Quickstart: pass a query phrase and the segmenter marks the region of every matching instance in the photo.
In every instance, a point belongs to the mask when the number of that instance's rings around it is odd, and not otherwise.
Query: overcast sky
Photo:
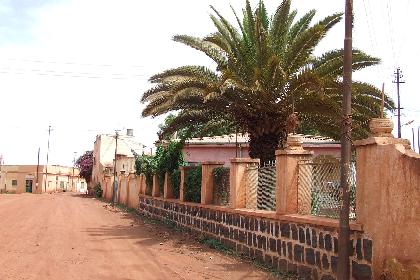
[[[150,148],[156,139],[157,126],[164,118],[141,118],[142,106],[139,101],[143,92],[150,87],[147,81],[150,75],[168,68],[189,64],[213,65],[206,57],[187,47],[171,41],[171,37],[176,34],[202,36],[215,31],[208,16],[211,4],[229,18],[233,17],[227,0],[132,1],[124,0],[113,1],[95,0],[56,1],[47,0],[0,0],[0,152],[3,156],[5,164],[36,164],[38,146],[41,150],[41,164],[46,162],[48,126],[52,126],[50,142],[50,164],[72,165],[73,151],[79,155],[87,150],[92,149],[96,134],[113,133],[115,129],[133,128],[136,138]],[[412,0],[367,0],[354,2],[355,15],[354,46],[382,59],[382,65],[354,75],[355,79],[366,81],[380,87],[384,81],[386,90],[396,101],[396,87],[392,83],[394,70],[399,65],[403,71],[405,83],[401,87],[403,114],[403,123],[414,120],[412,124],[403,127],[403,137],[411,139],[411,129],[420,126],[420,101],[415,82],[419,62],[417,25],[414,21],[420,8],[420,2]],[[316,21],[332,13],[344,11],[344,1],[320,0],[316,1],[294,0],[293,5],[301,15],[311,9],[317,9]],[[332,30],[316,50],[317,54],[343,45],[344,24],[340,23]],[[280,1],[265,0],[269,13],[273,13]],[[238,12],[246,1],[230,1]]]

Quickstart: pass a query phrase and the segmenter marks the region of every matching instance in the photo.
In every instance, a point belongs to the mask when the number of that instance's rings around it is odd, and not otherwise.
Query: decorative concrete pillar
[[[213,202],[213,192],[214,188],[213,175],[213,170],[218,167],[222,167],[224,164],[224,162],[212,161],[202,162],[202,173],[201,194],[201,204],[212,204]]]
[[[131,186],[129,186],[133,183],[130,183],[136,180],[136,176],[134,171],[131,171],[129,174],[127,182],[127,189],[126,204],[128,207],[130,199],[133,199],[130,197],[131,193]]]
[[[170,175],[167,171],[165,174],[164,183],[164,193],[163,195],[165,199],[172,198],[173,198],[173,191],[170,180]]]
[[[143,175],[141,174],[139,175],[137,175],[136,178],[136,185],[139,191],[138,194],[144,194],[143,189],[143,183],[142,185]]]
[[[309,151],[304,150],[302,144],[303,144],[302,137],[297,135],[289,135],[287,141],[287,148],[283,150],[276,150],[276,210],[277,214],[294,214],[298,213],[298,198],[299,192],[298,187],[298,183],[299,161],[309,161],[312,157],[313,153]],[[302,193],[307,193],[310,197],[310,190],[301,190]],[[301,197],[301,202],[308,201],[308,200]]]
[[[103,183],[102,187],[104,191],[103,196],[106,200],[109,200],[109,197],[112,197],[112,188],[110,186],[111,176],[107,175],[104,175],[103,179]]]
[[[258,165],[260,161],[259,159],[243,158],[231,158],[230,179],[230,204],[231,208],[246,208],[246,170],[248,165]]]
[[[410,268],[410,265],[420,264],[420,256],[419,252],[420,236],[419,232],[420,224],[420,155],[409,148],[407,140],[394,138],[392,134],[393,124],[390,119],[372,119],[369,125],[373,135],[366,139],[355,141],[356,151],[356,216],[357,222],[363,225],[363,230],[372,240],[371,250],[368,255],[372,262],[372,279],[379,279],[380,274],[386,269],[391,269],[386,265],[393,261],[401,264],[401,269],[405,270],[402,275],[409,275],[414,266]],[[420,273],[419,266],[416,273]]]
[[[152,196],[155,197],[159,197],[160,195],[159,184],[158,177],[155,173],[153,176]]]
[[[118,203],[123,204],[124,204],[124,197],[123,195],[126,190],[126,179],[125,175],[121,174],[120,174],[118,178],[118,195],[117,199]]]
[[[121,191],[121,187],[122,179],[121,175],[117,175],[117,189],[116,198],[116,202],[119,203],[120,195]]]
[[[182,166],[179,168],[180,172],[180,186],[179,200],[182,202],[186,201],[185,200],[185,178],[186,174],[191,167],[189,166]]]

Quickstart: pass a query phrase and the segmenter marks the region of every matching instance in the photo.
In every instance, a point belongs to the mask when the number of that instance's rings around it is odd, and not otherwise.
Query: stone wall
[[[220,241],[229,248],[284,271],[294,272],[306,279],[320,279],[324,280],[335,279],[335,275],[337,266],[338,236],[337,226],[326,226],[322,223],[317,224],[315,216],[313,223],[307,222],[302,222],[287,216],[277,216],[254,212],[249,212],[223,207],[181,202],[171,199],[153,198],[148,196],[140,195],[139,211],[146,215],[156,219],[173,221],[179,226],[188,228],[194,231],[208,235]],[[354,280],[371,279],[372,241],[364,235],[361,230],[357,230],[353,229],[351,235],[351,274]]]

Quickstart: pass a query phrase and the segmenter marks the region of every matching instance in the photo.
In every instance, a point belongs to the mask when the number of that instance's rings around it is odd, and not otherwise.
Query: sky
[[[96,134],[124,132],[131,127],[137,140],[150,148],[157,139],[158,125],[164,120],[163,116],[154,119],[140,117],[143,106],[140,102],[141,95],[152,86],[147,82],[150,76],[166,69],[189,64],[215,66],[203,54],[171,40],[173,35],[180,34],[203,36],[215,31],[209,17],[211,4],[228,18],[234,20],[229,3],[239,12],[246,1],[204,0],[156,0],[152,1],[124,0],[31,0],[0,0],[0,152],[6,164],[37,164],[37,151],[40,149],[40,163],[45,165],[48,139],[48,127],[51,126],[49,164],[72,165],[75,151],[77,157],[87,150],[92,150]],[[420,101],[415,82],[420,56],[416,47],[419,41],[417,28],[415,23],[416,11],[420,10],[420,2],[412,0],[367,0],[354,2],[355,21],[353,46],[382,59],[381,65],[354,74],[352,78],[373,84],[380,88],[385,82],[385,91],[396,101],[396,85],[392,83],[396,67],[401,67],[405,83],[401,85],[402,124],[414,121],[402,127],[403,138],[412,139],[412,129],[415,129],[417,145],[417,129],[420,125]],[[300,16],[311,9],[318,10],[314,22],[330,14],[344,11],[344,1],[320,0],[316,1],[294,0],[292,5]],[[344,22],[336,25],[314,52],[318,54],[343,46]],[[269,14],[274,12],[280,1],[265,0]]]

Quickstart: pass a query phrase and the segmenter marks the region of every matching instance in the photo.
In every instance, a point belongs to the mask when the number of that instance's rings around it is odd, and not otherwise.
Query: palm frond
[[[174,41],[179,42],[191,47],[204,53],[218,64],[223,66],[227,64],[227,59],[221,51],[217,48],[209,44],[207,44],[201,39],[196,37],[185,35],[175,35],[173,38]]]

